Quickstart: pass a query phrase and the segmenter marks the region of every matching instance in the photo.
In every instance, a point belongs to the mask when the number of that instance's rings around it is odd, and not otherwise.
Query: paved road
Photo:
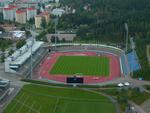
[[[2,112],[12,100],[17,94],[20,90],[21,88],[21,87],[11,85],[10,87],[15,89],[13,91],[10,95],[6,95],[3,101],[0,102],[0,113],[2,113]]]
[[[3,102],[0,102],[0,113],[2,113],[2,112],[11,101],[16,95],[20,90],[25,83],[20,81],[20,77],[19,77],[14,74],[5,73],[4,70],[4,64],[0,63],[0,78],[4,78],[10,80],[10,88],[14,88],[13,92],[9,95],[8,95],[4,98]]]
[[[138,113],[146,113],[140,106],[131,101],[129,101],[129,104],[133,106],[134,107],[134,111],[136,111]]]
[[[142,80],[142,81],[135,79],[132,78],[128,76],[124,77],[123,77],[110,81],[105,82],[103,83],[99,83],[95,85],[100,85],[100,86],[104,85],[115,84],[128,82],[132,84],[133,86],[137,86],[137,87],[145,85],[150,85],[150,81],[146,81]]]

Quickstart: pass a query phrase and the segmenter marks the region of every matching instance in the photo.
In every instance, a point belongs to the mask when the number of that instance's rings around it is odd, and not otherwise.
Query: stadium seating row
[[[141,67],[138,61],[138,59],[137,55],[135,51],[128,53],[127,56],[128,63],[130,70],[130,72],[132,72],[140,69]]]

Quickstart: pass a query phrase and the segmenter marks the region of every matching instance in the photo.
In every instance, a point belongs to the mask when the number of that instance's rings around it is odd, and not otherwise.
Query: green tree
[[[19,40],[16,45],[17,50],[18,49],[22,47],[22,46],[26,44],[26,41],[24,40]]]
[[[47,24],[46,21],[47,20],[43,17],[41,21],[41,26],[43,29],[46,28]]]
[[[31,32],[27,30],[26,32],[25,32],[27,37],[30,37],[31,36]]]
[[[4,19],[3,21],[3,15],[4,14],[0,13],[0,23],[3,23]]]
[[[28,23],[32,25],[35,24],[35,19],[34,18],[30,18],[28,22]]]
[[[0,31],[5,32],[5,29],[2,27],[0,27]]]
[[[13,54],[14,52],[13,48],[12,50],[11,48],[8,54],[9,54],[9,56]]]
[[[25,31],[26,29],[24,26],[20,28],[21,31]]]
[[[5,61],[5,57],[4,53],[1,57],[1,62],[3,63]]]
[[[45,30],[41,32],[41,34],[40,32],[38,36],[36,36],[36,39],[39,40],[47,42],[46,34],[47,32]]]

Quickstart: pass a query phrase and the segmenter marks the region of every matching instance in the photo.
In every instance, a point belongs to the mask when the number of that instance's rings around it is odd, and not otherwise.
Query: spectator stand
[[[128,63],[130,71],[131,72],[133,72],[141,69],[141,67],[139,63],[138,57],[135,51],[133,51],[129,53],[128,52],[127,57]]]

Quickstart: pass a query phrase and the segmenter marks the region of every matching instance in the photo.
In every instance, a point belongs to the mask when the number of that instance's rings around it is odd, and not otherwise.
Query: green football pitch
[[[105,57],[95,56],[60,56],[57,61],[54,65],[52,69],[50,70],[50,74],[54,74],[55,75],[60,74],[67,75],[71,75],[71,76],[76,74],[78,73],[83,76],[89,75],[92,76],[108,76],[109,74],[109,58]]]
[[[108,98],[105,97],[99,94],[79,89],[71,88],[60,88],[35,85],[27,84],[29,85],[25,85],[17,95],[6,108],[3,113],[115,113],[115,107]]]

